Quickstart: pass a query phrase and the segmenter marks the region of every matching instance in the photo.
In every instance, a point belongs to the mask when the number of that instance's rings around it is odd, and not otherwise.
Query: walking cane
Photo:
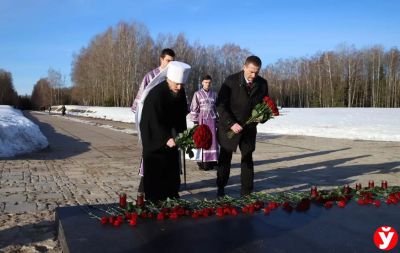
[[[205,166],[204,163],[204,153],[203,149],[199,149],[201,150],[202,160],[203,166]]]
[[[184,181],[184,187],[186,191],[186,185],[187,187],[186,182],[186,169],[185,154],[185,149],[182,149],[183,161],[183,165]]]

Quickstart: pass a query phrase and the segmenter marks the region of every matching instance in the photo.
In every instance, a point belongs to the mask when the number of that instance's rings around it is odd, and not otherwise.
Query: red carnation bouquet
[[[212,133],[210,129],[207,125],[203,124],[196,127],[193,134],[193,139],[195,147],[199,149],[203,149],[207,150],[211,147],[212,143]]]
[[[260,103],[256,105],[252,111],[251,116],[245,123],[244,125],[246,125],[255,122],[264,123],[275,116],[279,116],[279,111],[275,103],[270,97],[266,96],[263,98],[263,102]],[[231,130],[227,133],[228,137],[228,138],[232,138],[235,134],[236,133]]]
[[[191,159],[194,155],[192,149],[194,148],[207,150],[211,147],[212,143],[212,133],[210,129],[207,125],[203,124],[195,126],[193,128],[185,130],[185,131],[181,133],[175,138],[175,142],[178,147],[186,152],[189,156]]]

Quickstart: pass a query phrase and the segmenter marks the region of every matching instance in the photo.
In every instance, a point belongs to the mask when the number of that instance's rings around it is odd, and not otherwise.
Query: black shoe
[[[209,163],[205,163],[204,168],[205,171],[211,170],[211,167]]]
[[[215,162],[206,162],[204,167],[204,171],[205,170],[207,171],[216,169],[217,163]]]
[[[217,193],[217,197],[224,197],[225,195],[225,193],[224,188],[218,188]]]
[[[251,194],[251,191],[247,191],[249,190],[245,191],[241,190],[240,197],[245,197]]]
[[[199,169],[200,170],[207,170],[205,168],[205,164],[202,162],[197,162]]]

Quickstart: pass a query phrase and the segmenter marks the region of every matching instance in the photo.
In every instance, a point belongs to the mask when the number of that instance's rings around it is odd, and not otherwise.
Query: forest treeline
[[[71,75],[72,87],[65,87],[65,78],[57,71],[50,69],[47,77],[40,79],[35,85],[31,96],[34,107],[46,107],[52,104],[72,104],[102,106],[130,106],[137,92],[144,75],[159,65],[159,54],[163,48],[172,48],[176,54],[176,60],[187,62],[192,68],[188,83],[185,87],[189,100],[199,87],[201,75],[210,74],[213,78],[214,89],[218,90],[223,81],[228,75],[241,70],[245,58],[253,53],[237,45],[228,43],[221,46],[211,45],[202,45],[198,42],[190,43],[184,34],[173,35],[160,33],[154,40],[150,35],[146,26],[135,22],[131,23],[122,22],[96,36],[74,56]],[[311,56],[281,60],[269,65],[264,64],[260,74],[268,80],[270,95],[280,105],[287,107],[400,107],[400,52],[396,47],[387,50],[378,45],[367,48],[357,49],[353,46],[343,44],[331,51],[319,52]]]
[[[103,105],[126,106],[130,105],[144,75],[159,64],[159,54],[163,47],[171,47],[176,53],[176,59],[189,63],[192,67],[189,81],[185,88],[190,99],[199,86],[201,75],[210,74],[213,78],[214,88],[218,90],[223,81],[228,75],[240,70],[245,58],[252,53],[234,44],[226,44],[222,46],[204,46],[197,42],[190,44],[183,33],[176,36],[168,35],[159,35],[157,39],[153,41],[144,25],[121,23],[118,25],[95,37],[88,46],[82,49],[80,53],[76,55],[73,64],[72,78],[74,85],[73,97],[82,105]],[[400,103],[400,51],[396,48],[385,51],[383,47],[378,46],[357,50],[353,46],[339,45],[335,51],[321,52],[309,57],[282,60],[264,67],[260,74],[269,81],[270,95],[277,100],[280,105],[291,107],[398,107]]]
[[[351,46],[341,45],[335,51],[321,52],[311,57],[285,60],[281,60],[266,67],[264,74],[270,84],[270,94],[284,103],[285,106],[294,107],[400,107],[400,51],[396,48],[385,51],[381,45],[358,50]]]
[[[11,73],[3,69],[0,69],[0,105],[17,105],[18,101],[18,95],[14,87]]]
[[[131,24],[121,23],[115,28],[111,28],[94,38],[87,47],[83,48],[74,58],[72,74],[72,81],[74,85],[73,96],[80,104],[87,105],[130,106],[144,76],[149,71],[159,66],[159,54],[163,48],[172,48],[176,54],[175,59],[190,64],[192,68],[188,83],[185,87],[189,98],[198,89],[201,76],[207,73],[213,77],[214,83],[218,85],[228,75],[240,69],[243,62],[250,52],[233,44],[226,44],[220,47],[216,46],[202,46],[197,42],[190,44],[184,34],[174,35],[160,35],[153,41],[146,27],[136,23]]]
[[[19,96],[16,91],[14,87],[12,75],[12,73],[6,70],[0,68],[0,105],[8,105],[21,108],[25,108],[30,109],[31,107],[30,96],[24,95],[26,96]]]

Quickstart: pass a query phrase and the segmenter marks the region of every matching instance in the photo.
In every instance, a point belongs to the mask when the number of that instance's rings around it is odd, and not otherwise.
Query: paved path
[[[61,250],[54,238],[54,208],[60,206],[116,202],[118,192],[126,192],[131,200],[136,195],[139,179],[137,171],[141,151],[138,145],[137,136],[121,132],[115,129],[133,128],[133,124],[127,124],[102,120],[86,119],[89,123],[78,122],[70,118],[35,112],[25,114],[36,123],[49,141],[50,145],[47,149],[34,153],[0,161],[0,252],[60,252]],[[387,180],[390,185],[400,185],[400,142],[390,142],[359,141],[296,136],[274,136],[267,135],[258,137],[257,149],[254,154],[255,166],[255,190],[271,192],[289,190],[308,190],[312,184],[320,188],[341,185],[358,181],[365,185],[371,179],[376,181]],[[214,198],[216,193],[215,184],[216,171],[198,171],[195,161],[187,161],[187,188],[182,187],[181,196],[185,198]],[[239,154],[234,154],[231,176],[226,192],[233,196],[238,196],[240,191],[240,181]],[[98,126],[111,125],[113,129]]]
[[[50,147],[42,151],[31,154],[0,161],[0,213],[15,213],[29,211],[53,210],[57,206],[109,202],[116,202],[118,192],[125,192],[131,197],[135,197],[139,180],[137,168],[141,150],[137,144],[137,136],[71,120],[66,118],[33,112],[26,115],[36,122],[49,141]],[[265,136],[258,137],[257,149],[254,154],[255,166],[255,187],[257,191],[306,190],[312,185],[323,187],[330,187],[358,181],[365,184],[371,179],[378,181],[385,179],[391,184],[400,184],[400,142],[383,142],[361,141],[295,136]],[[215,171],[199,171],[195,163],[187,160],[187,188],[182,187],[181,195],[190,198],[215,198]],[[235,154],[227,194],[238,197],[240,189],[240,181],[239,154]],[[133,124],[117,123],[100,120],[90,120],[99,124],[109,124],[119,128],[133,128]]]

